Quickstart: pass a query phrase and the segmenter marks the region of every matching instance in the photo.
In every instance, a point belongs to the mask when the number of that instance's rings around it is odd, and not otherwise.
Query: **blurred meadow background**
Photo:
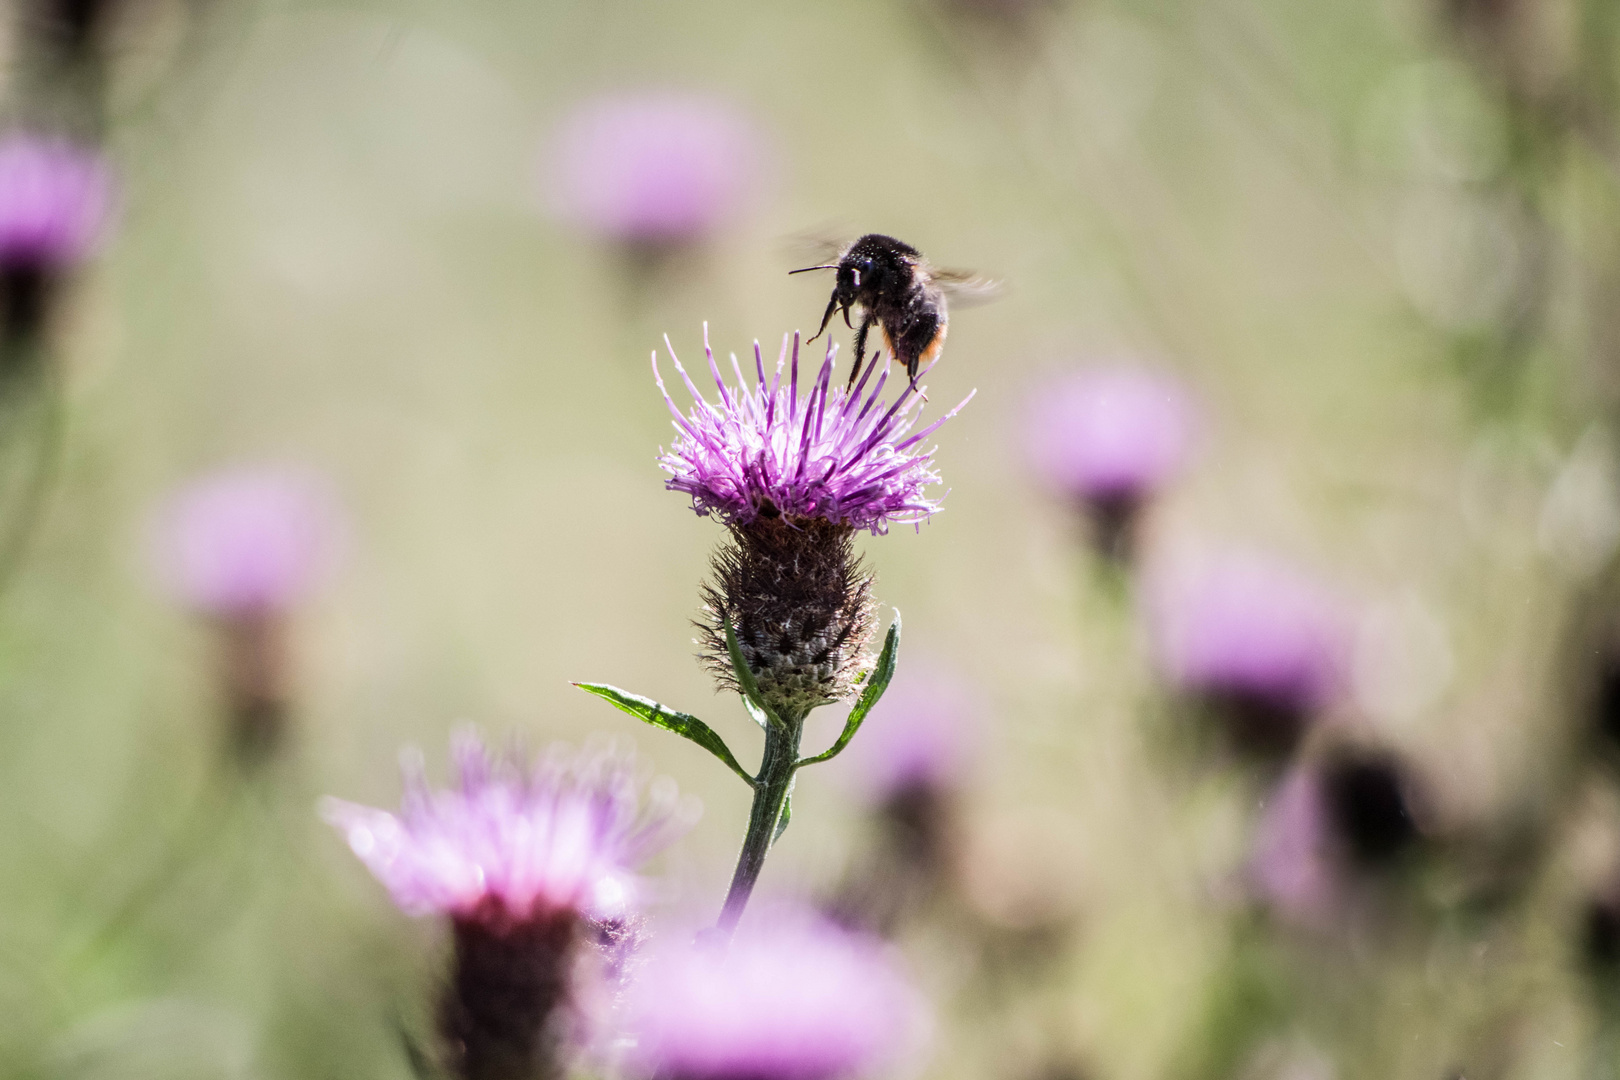
[[[721,355],[816,328],[829,288],[795,237],[883,232],[1006,282],[998,303],[955,313],[928,412],[977,396],[937,437],[946,511],[921,527],[858,540],[906,629],[900,680],[948,679],[971,717],[960,784],[960,916],[917,920],[899,940],[939,1019],[919,1076],[989,1080],[1591,1077],[1620,1075],[1620,1021],[1605,973],[1620,961],[1620,800],[1594,714],[1620,611],[1616,406],[1620,403],[1620,14],[1605,0],[874,0],[809,4],[175,0],[105,0],[97,132],[118,176],[117,214],[102,251],[73,280],[51,330],[65,427],[36,513],[25,492],[46,434],[36,403],[10,406],[2,508],[30,530],[0,597],[0,1076],[26,1078],[411,1077],[400,1037],[443,958],[442,927],[402,916],[314,811],[322,794],[393,806],[399,748],[415,744],[442,778],[448,731],[471,720],[496,741],[622,739],[705,810],[658,868],[666,911],[716,910],[748,815],[746,792],[698,750],[588,699],[569,680],[608,680],[705,717],[751,765],[758,735],[692,659],[697,590],[722,531],[664,488],[655,457],[674,434],[647,362],[665,332],[689,367],[701,359],[703,323]],[[1276,775],[1215,746],[1156,675],[1146,602],[1156,571],[1228,551],[1260,552],[1318,580],[1343,614],[1343,682],[1321,724],[1400,756],[1424,853],[1372,916],[1301,930],[1258,913],[1244,874]],[[153,568],[154,518],[175,488],[216,467],[267,463],[320,474],[343,511],[341,557],[289,618],[289,730],[272,759],[244,769],[224,749],[217,628],[173,600]],[[728,214],[692,242],[635,256],[558,202],[559,131],[600,94],[700,93],[738,111],[754,141]],[[1133,568],[1093,553],[1084,514],[1032,470],[1025,431],[1046,379],[1104,361],[1177,375],[1198,416],[1188,466],[1144,514]],[[761,888],[775,896],[825,892],[873,841],[856,761],[807,772]],[[8,116],[29,120],[28,4],[12,4]],[[818,713],[806,745],[831,743],[837,721]]]

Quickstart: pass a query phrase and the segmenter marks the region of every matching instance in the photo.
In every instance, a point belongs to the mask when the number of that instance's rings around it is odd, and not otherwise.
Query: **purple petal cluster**
[[[522,922],[551,913],[570,911],[603,918],[622,917],[635,895],[634,867],[669,841],[680,827],[672,789],[657,786],[643,812],[631,760],[605,752],[571,753],[559,746],[527,768],[517,760],[492,757],[474,731],[460,731],[451,743],[459,781],[452,790],[429,790],[418,759],[406,759],[404,797],[398,814],[329,798],[322,802],[322,815],[345,835],[353,851],[389,891],[396,904],[409,914],[441,913],[477,921]]]
[[[1194,414],[1182,385],[1166,375],[1134,367],[1106,367],[1071,373],[1042,388],[1030,412],[1027,435],[1030,459],[1043,480],[1054,490],[1086,502],[1142,500],[1157,492],[1184,466],[1191,441]]]
[[[832,1080],[869,1073],[914,1048],[926,1029],[926,1008],[880,943],[806,916],[747,924],[727,948],[705,943],[653,953],[627,998],[628,1027],[635,1041],[634,1066],[641,1075],[699,1080]]]
[[[1329,704],[1342,687],[1345,635],[1339,611],[1321,586],[1287,565],[1249,555],[1229,555],[1167,580],[1157,592],[1154,630],[1159,666],[1184,691],[1200,694],[1241,697],[1309,714]]]
[[[920,416],[921,394],[908,383],[891,404],[882,398],[892,365],[871,363],[852,391],[831,384],[836,349],[830,342],[818,373],[801,387],[798,334],[786,336],[772,376],[768,378],[758,343],[754,348],[756,383],[749,387],[734,354],[730,360],[737,383],[730,387],[723,381],[704,331],[708,366],[718,389],[718,402],[706,401],[670,348],[670,355],[695,404],[684,416],[671,398],[653,357],[654,376],[675,419],[677,438],[658,463],[670,476],[665,487],[688,494],[699,515],[714,515],[731,525],[745,525],[763,515],[798,521],[817,519],[879,534],[892,523],[919,524],[940,509],[940,503],[923,492],[940,479],[922,442],[972,398],[914,434],[911,430]]]
[[[659,244],[697,240],[716,228],[743,206],[758,182],[763,152],[758,133],[745,115],[729,102],[709,96],[668,92],[606,96],[582,104],[560,127],[553,151],[552,195],[560,213],[594,231],[621,241]]]
[[[78,262],[90,254],[104,230],[112,205],[112,179],[103,158],[95,151],[67,140],[18,132],[0,140],[0,267],[59,268]]]
[[[913,661],[898,672],[893,683],[861,727],[860,734],[838,760],[870,802],[879,803],[909,790],[956,787],[972,767],[982,706],[974,689],[949,670]]]
[[[331,567],[342,545],[341,516],[328,486],[320,478],[294,469],[275,467],[234,467],[203,476],[173,497],[159,520],[155,554],[164,580],[183,603],[213,615],[238,616],[283,610],[305,595]]]
[[[1309,765],[1293,767],[1283,778],[1267,804],[1256,830],[1254,846],[1248,873],[1258,897],[1287,922],[1303,926],[1319,926],[1333,918],[1345,888],[1344,873],[1334,851],[1331,821],[1319,774]]]

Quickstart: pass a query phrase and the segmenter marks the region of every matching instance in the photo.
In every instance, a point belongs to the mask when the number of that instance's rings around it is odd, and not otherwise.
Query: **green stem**
[[[755,886],[774,838],[798,763],[805,713],[782,715],[783,725],[766,725],[765,742],[760,769],[754,781],[754,794],[748,828],[729,890],[717,924],[717,930],[728,938],[739,920]]]

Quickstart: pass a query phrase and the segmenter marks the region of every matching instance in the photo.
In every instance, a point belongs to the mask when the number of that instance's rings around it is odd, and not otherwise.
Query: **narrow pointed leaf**
[[[823,753],[800,761],[798,767],[819,763],[831,759],[841,752],[854,736],[870,711],[877,703],[892,680],[896,668],[901,626],[900,614],[896,611],[894,619],[887,633],[884,644],[874,668],[849,714],[842,732],[832,747]]]
[[[757,681],[745,661],[729,618],[724,618],[723,624],[729,657],[746,706],[751,715],[763,727],[767,722],[775,726],[782,726],[782,721],[762,698]],[[760,721],[762,715],[766,720]]]
[[[706,749],[752,787],[756,781],[742,767],[719,735],[703,721],[691,715],[669,709],[654,701],[605,684],[575,683],[577,687],[608,702],[623,711],[649,724],[678,734]]]
[[[791,794],[786,798],[772,837],[772,844],[779,840],[787,828],[792,815],[792,799]]]

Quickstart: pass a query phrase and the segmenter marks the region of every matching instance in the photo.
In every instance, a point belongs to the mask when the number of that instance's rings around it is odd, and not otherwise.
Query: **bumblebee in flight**
[[[824,332],[835,313],[841,311],[846,325],[855,330],[855,357],[848,384],[853,386],[862,369],[869,331],[876,323],[892,356],[904,363],[909,378],[915,383],[919,369],[935,360],[943,348],[948,322],[947,294],[991,294],[996,285],[970,272],[943,270],[931,266],[918,250],[890,236],[873,233],[861,237],[843,249],[835,262],[789,271],[794,274],[825,269],[836,270],[836,283],[814,340]],[[850,310],[858,304],[862,313],[858,329],[850,320]]]

